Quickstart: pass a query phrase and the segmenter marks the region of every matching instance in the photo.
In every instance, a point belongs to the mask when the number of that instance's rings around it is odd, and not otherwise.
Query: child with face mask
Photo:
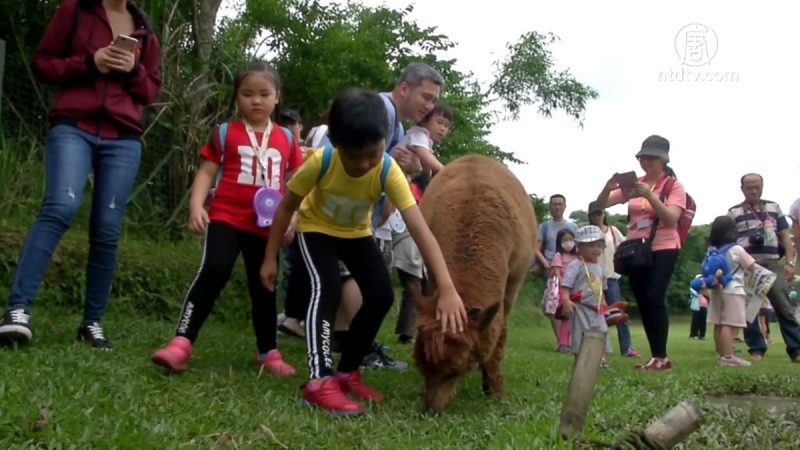
[[[558,325],[558,343],[557,351],[563,353],[570,353],[570,332],[569,318],[563,315],[558,307],[561,303],[559,291],[559,287],[564,275],[564,270],[570,262],[577,258],[577,252],[575,246],[575,237],[573,233],[570,229],[566,228],[559,231],[556,238],[556,251],[548,270],[548,288],[545,293],[544,306],[546,315],[554,316],[556,320],[560,321]]]

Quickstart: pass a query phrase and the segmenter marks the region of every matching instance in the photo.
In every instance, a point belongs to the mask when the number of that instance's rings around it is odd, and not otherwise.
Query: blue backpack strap
[[[329,168],[333,150],[332,146],[326,145],[323,150],[322,160],[321,165],[320,171],[317,179],[317,183],[319,183]]]
[[[228,122],[224,122],[219,125],[218,129],[220,158],[220,163],[212,186],[218,186],[220,179],[222,175],[222,163],[224,159],[226,138],[227,134]]]
[[[286,127],[280,126],[280,127],[284,133],[289,144],[290,146],[294,140],[294,136],[292,132]]]
[[[397,143],[403,135],[404,133],[402,126],[398,127],[397,120],[397,113],[396,106],[392,100],[389,93],[384,92],[379,95],[383,101],[386,109],[388,122],[388,134],[386,137],[386,142],[385,151],[390,151]]]
[[[381,193],[385,192],[385,188],[386,180],[389,170],[391,166],[391,157],[386,153],[384,153],[383,162],[383,166],[380,173],[380,177]]]
[[[221,157],[224,158],[226,138],[228,125],[228,122],[224,122],[219,125],[218,130]]]
[[[384,152],[383,163],[379,177],[381,188],[381,193],[380,197],[373,207],[372,218],[372,225],[373,229],[378,227],[381,225],[379,222],[381,215],[381,211],[386,198],[385,189],[386,179],[391,166],[391,158],[388,154]]]
[[[541,251],[543,252],[546,245],[546,241],[549,229],[549,221],[545,221],[542,225],[542,237],[541,235],[542,246]]]

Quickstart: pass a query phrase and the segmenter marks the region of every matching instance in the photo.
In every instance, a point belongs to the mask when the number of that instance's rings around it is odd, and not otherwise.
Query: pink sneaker
[[[632,358],[636,358],[640,357],[640,354],[635,348],[631,347],[625,355],[627,357]]]
[[[259,372],[265,369],[265,368],[276,375],[286,377],[296,375],[296,369],[284,361],[281,354],[276,348],[267,353],[266,357],[261,360],[257,354],[256,362],[259,367]]]
[[[188,362],[192,353],[192,345],[190,340],[182,336],[176,336],[164,347],[158,350],[153,354],[152,359],[154,363],[162,366],[174,372],[184,372],[188,367]]]

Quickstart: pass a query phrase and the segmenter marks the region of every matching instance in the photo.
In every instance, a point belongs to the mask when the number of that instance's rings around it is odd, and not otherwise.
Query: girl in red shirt
[[[295,375],[295,369],[283,360],[276,343],[276,294],[263,288],[259,275],[270,227],[259,219],[254,206],[254,196],[261,190],[272,190],[284,194],[288,175],[302,164],[302,156],[296,139],[270,120],[280,98],[280,78],[273,68],[263,63],[252,63],[237,74],[234,83],[235,101],[242,118],[228,123],[223,142],[219,127],[201,153],[202,162],[191,189],[189,227],[192,232],[205,235],[203,255],[200,268],[186,295],[174,338],[164,347],[155,352],[152,361],[173,371],[186,371],[194,342],[213,305],[229,278],[237,257],[241,253],[244,259],[252,308],[252,318],[258,349],[256,364],[280,376]],[[203,207],[218,170],[221,174],[208,211]],[[290,229],[284,239],[289,240],[294,231]]]

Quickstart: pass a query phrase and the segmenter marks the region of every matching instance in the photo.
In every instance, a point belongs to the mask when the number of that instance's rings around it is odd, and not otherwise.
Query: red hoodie
[[[94,63],[94,54],[99,48],[109,45],[114,38],[104,9],[100,0],[64,0],[55,13],[33,55],[32,68],[34,73],[41,82],[59,86],[50,114],[51,124],[67,123],[104,138],[130,137],[141,135],[144,129],[142,107],[156,101],[160,86],[159,66],[160,54],[159,45],[146,15],[129,1],[127,7],[134,20],[135,31],[131,36],[139,40],[136,52],[136,64],[130,73],[113,72],[101,75]],[[75,23],[76,8],[80,2],[80,9]]]

